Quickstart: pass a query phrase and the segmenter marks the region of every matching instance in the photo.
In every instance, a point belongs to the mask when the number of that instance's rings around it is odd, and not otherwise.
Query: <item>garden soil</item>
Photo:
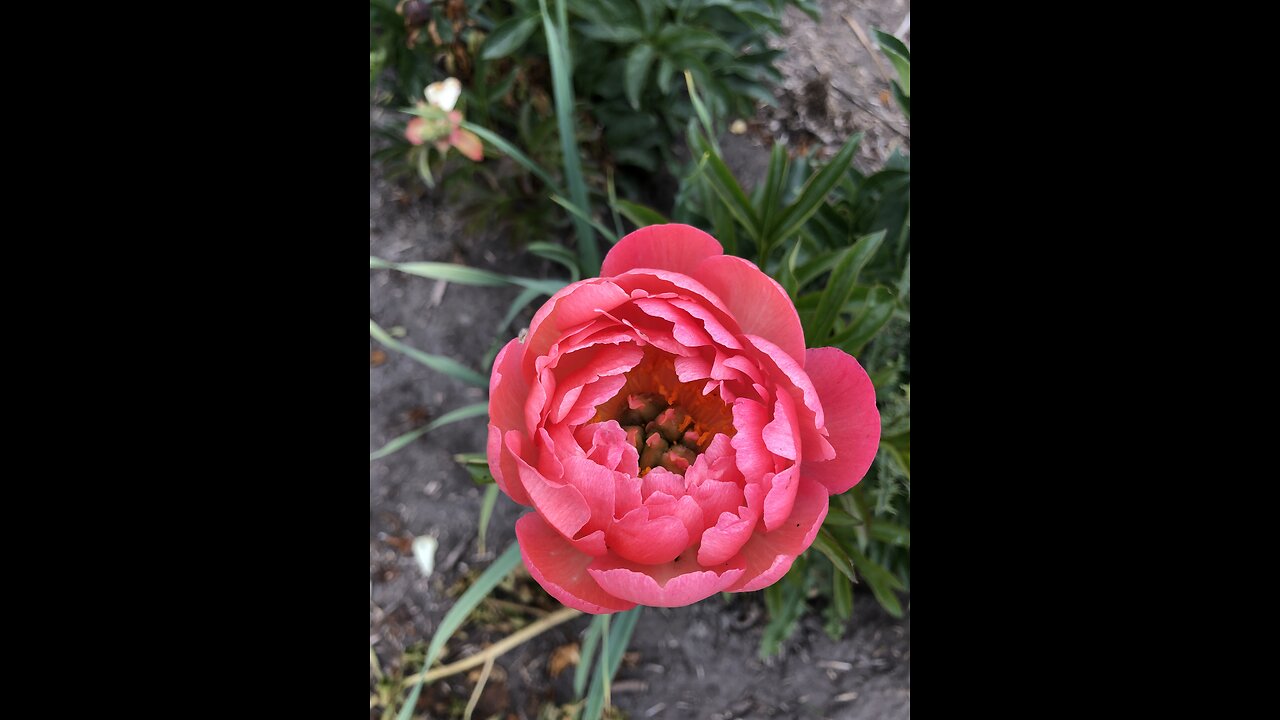
[[[809,613],[775,658],[757,659],[765,617],[761,592],[714,597],[686,608],[644,610],[612,691],[613,704],[631,718],[910,718],[910,601],[905,598],[906,618],[892,619],[860,585],[855,591],[855,615],[843,639],[834,640],[824,632],[820,613]],[[383,672],[393,676],[403,669],[406,650],[419,652],[466,583],[514,540],[514,522],[524,510],[501,495],[493,512],[483,556],[478,551],[478,519],[483,491],[453,459],[455,452],[484,452],[486,433],[482,419],[447,425],[369,466],[370,642]],[[909,149],[909,128],[886,94],[888,84],[844,17],[849,17],[869,35],[872,27],[895,31],[910,10],[906,1],[824,2],[821,25],[791,8],[787,15],[788,35],[777,43],[786,49],[778,107],[762,109],[744,134],[723,139],[727,162],[749,187],[763,175],[767,160],[766,138],[775,138],[794,150],[828,153],[854,131],[866,133],[856,164],[865,170],[877,167],[897,148]],[[522,276],[559,277],[562,269],[522,251],[494,232],[467,233],[446,202],[388,179],[382,166],[370,161],[370,254],[390,260],[453,262]],[[370,317],[411,346],[476,367],[495,350],[499,323],[518,290],[446,284],[389,271],[370,271]],[[590,619],[584,615],[543,634],[499,658],[474,716],[534,720],[571,701],[576,644]],[[484,400],[485,391],[460,384],[370,340],[370,450],[457,407]],[[512,632],[530,605],[535,615],[557,607],[525,574],[496,593],[510,616],[492,610],[457,634],[447,647],[445,662],[459,659]],[[419,712],[431,718],[460,716],[476,679],[476,672],[457,675],[425,688]],[[438,541],[432,576],[426,577],[412,553],[412,539],[429,535]],[[383,110],[373,109],[371,123],[389,122]],[[515,327],[527,326],[532,307],[516,319]]]

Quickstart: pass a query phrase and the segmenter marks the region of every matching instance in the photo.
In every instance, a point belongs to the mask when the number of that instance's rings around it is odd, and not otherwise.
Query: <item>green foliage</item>
[[[476,580],[445,615],[433,636],[419,677],[399,715],[397,720],[410,720],[421,692],[425,676],[441,653],[446,642],[461,626],[467,617],[522,560],[518,544],[514,542]]]
[[[800,558],[783,580],[764,591],[770,618],[762,640],[762,657],[777,651],[814,595],[825,599],[826,630],[838,636],[852,615],[851,583],[864,584],[890,615],[903,615],[899,593],[910,588],[910,166],[908,157],[895,153],[878,172],[865,175],[851,165],[859,137],[853,137],[828,161],[819,165],[774,146],[763,183],[749,194],[727,168],[712,137],[713,119],[700,114],[688,127],[689,147],[694,158],[678,192],[675,220],[707,228],[731,253],[753,260],[782,285],[795,303],[809,347],[836,346],[857,357],[875,383],[882,420],[882,446],[869,472],[853,489],[832,499],[828,516],[810,552]],[[654,211],[629,204],[623,212],[638,225]],[[906,65],[895,62],[909,90],[909,53],[900,53]],[[690,97],[699,98],[697,83],[689,82]]]

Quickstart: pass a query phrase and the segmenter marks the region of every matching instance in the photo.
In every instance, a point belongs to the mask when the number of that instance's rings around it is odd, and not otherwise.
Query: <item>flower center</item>
[[[722,400],[716,388],[706,395],[702,393],[707,381],[680,382],[674,370],[673,357],[646,347],[645,359],[625,375],[626,381],[619,393],[598,407],[594,422],[616,420],[627,433],[628,439],[638,450],[641,478],[655,467],[662,467],[681,476],[708,447],[716,434],[735,435],[731,409]]]

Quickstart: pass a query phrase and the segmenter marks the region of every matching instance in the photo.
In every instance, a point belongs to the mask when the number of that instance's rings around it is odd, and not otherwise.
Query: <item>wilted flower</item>
[[[426,102],[419,101],[413,111],[416,116],[406,125],[405,135],[409,142],[416,145],[432,142],[443,155],[451,146],[473,161],[480,161],[483,157],[483,145],[475,134],[461,127],[463,119],[462,113],[453,109],[461,93],[461,84],[456,78],[449,78],[443,81],[430,84],[424,91]]]

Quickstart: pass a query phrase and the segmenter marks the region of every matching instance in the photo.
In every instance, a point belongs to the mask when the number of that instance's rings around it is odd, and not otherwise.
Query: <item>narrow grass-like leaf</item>
[[[499,489],[497,484],[487,486],[483,499],[479,515],[478,538],[478,551],[480,555],[484,555],[486,548],[486,542],[487,530],[494,507],[499,494]]]
[[[504,286],[510,282],[502,275],[489,271],[451,263],[423,262],[390,263],[371,256],[370,267],[388,267],[404,273],[426,278],[443,280],[463,285],[482,286]]]
[[[761,223],[764,235],[768,236],[774,215],[782,210],[781,193],[784,187],[784,180],[789,164],[789,157],[781,141],[773,145],[766,177],[766,181],[762,187],[760,208],[762,208]]]
[[[423,681],[448,640],[464,622],[467,617],[522,560],[518,544],[513,541],[506,551],[493,562],[462,595],[445,615],[430,642],[422,671],[398,717],[398,720],[411,720],[412,716],[423,686]]]
[[[846,621],[852,616],[853,606],[852,583],[840,573],[833,573],[833,593],[832,598],[834,607],[833,611],[838,618]]]
[[[719,155],[720,151],[716,137],[716,133],[711,116],[698,94],[691,71],[686,69],[684,75],[689,96],[704,132],[716,154]]]
[[[852,582],[857,582],[854,570],[854,565],[849,555],[829,532],[824,528],[819,530],[813,546],[825,555],[832,563],[835,568],[845,575]]]
[[[849,555],[858,571],[870,586],[875,596],[882,606],[895,618],[900,618],[904,615],[900,602],[893,591],[905,589],[900,580],[883,567],[871,560],[855,547],[848,547]]]
[[[601,638],[605,615],[597,615],[593,619],[584,636],[579,655],[579,662],[575,672],[573,684],[576,698],[581,699],[586,689],[586,685],[595,655],[596,650]]]
[[[380,449],[370,454],[370,461],[376,460],[396,452],[427,433],[442,426],[465,419],[488,415],[488,402],[470,404],[445,414],[428,424],[397,437],[387,443]]]
[[[470,385],[487,389],[489,383],[488,378],[450,358],[426,353],[401,343],[393,338],[371,319],[370,324],[370,335],[384,346],[405,354],[430,368]]]
[[[891,61],[898,74],[902,94],[910,98],[910,51],[903,42],[896,37],[873,27],[873,32],[881,49]]]
[[[713,146],[700,133],[697,138],[700,145],[699,151],[703,153],[702,161],[706,166],[707,171],[704,176],[725,207],[753,240],[760,242],[759,221],[758,215],[740,186]]]
[[[499,135],[484,127],[464,121],[459,126],[476,134],[482,140],[513,160],[540,179],[554,192],[560,192],[558,184],[543,168],[527,156],[518,148]]]
[[[823,523],[824,527],[829,525],[835,527],[851,527],[863,524],[862,521],[854,517],[836,504],[829,505],[828,514]]]
[[[639,228],[657,224],[667,224],[672,222],[660,213],[648,207],[620,198],[615,204],[618,211],[625,217]]]
[[[522,310],[531,302],[544,293],[532,288],[525,288],[521,292],[512,302],[506,314],[503,318],[499,326],[499,330],[506,329],[518,314]]]
[[[813,347],[826,346],[837,318],[852,294],[859,273],[884,242],[885,232],[882,230],[870,235],[863,236],[853,245],[843,251],[832,270],[828,285],[821,294],[811,324],[806,328],[808,344]]]
[[[556,28],[547,10],[546,0],[539,0],[552,77],[554,101],[563,158],[563,169],[567,184],[569,197],[577,207],[586,209],[589,205],[578,148],[574,115],[575,104],[572,81],[572,67],[568,55],[566,40]],[[574,220],[581,270],[585,276],[597,276],[600,266],[600,255],[590,224],[574,213]],[[568,0],[558,0],[562,4]]]
[[[801,189],[795,202],[786,209],[779,218],[775,227],[768,232],[771,245],[785,240],[797,232],[820,207],[828,194],[840,181],[848,169],[863,134],[859,133],[849,139],[832,160],[818,172],[811,176]]]
[[[637,606],[631,610],[613,615],[613,622],[598,661],[582,716],[582,720],[599,720],[603,711],[605,683],[616,674],[633,632],[643,606]]]
[[[622,238],[624,231],[618,209],[618,200],[614,180],[613,170],[609,168],[606,174],[606,186],[610,210],[614,225],[615,232],[617,237]]]
[[[897,306],[890,290],[881,286],[877,286],[870,289],[861,311],[846,327],[829,340],[831,345],[842,349],[851,354],[856,354],[885,327],[893,315]]]
[[[568,269],[573,282],[579,281],[580,276],[576,256],[565,247],[555,243],[536,241],[528,243],[527,248],[530,252],[558,263]]]
[[[882,542],[901,547],[910,548],[910,532],[908,528],[885,521],[875,520],[871,526],[871,536]]]
[[[586,223],[593,228],[612,244],[616,244],[618,238],[616,234],[594,219],[582,208],[576,205],[565,198],[554,194],[550,197],[554,202],[567,210],[572,215],[579,220]],[[591,241],[594,243],[594,236]]]

